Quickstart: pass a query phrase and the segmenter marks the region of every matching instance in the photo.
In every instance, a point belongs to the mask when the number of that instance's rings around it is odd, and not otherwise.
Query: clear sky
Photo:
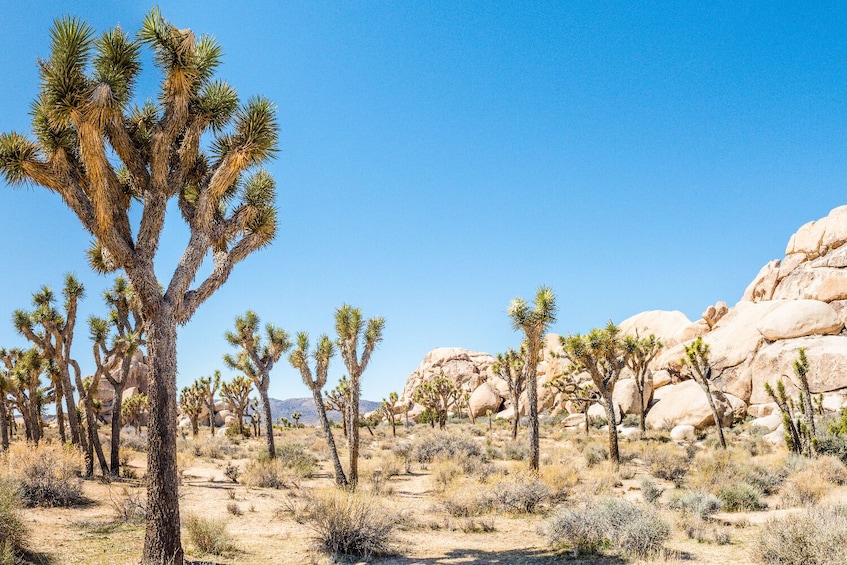
[[[782,2],[215,2],[160,2],[164,16],[176,25],[216,36],[226,53],[219,75],[234,85],[243,99],[262,93],[279,106],[281,153],[268,167],[277,180],[280,227],[275,243],[238,266],[227,284],[203,305],[179,334],[179,386],[222,367],[221,354],[232,351],[222,336],[247,308],[289,331],[332,332],[334,309],[345,301],[387,319],[384,339],[363,379],[363,397],[376,400],[401,387],[428,350],[441,345],[497,353],[520,343],[504,311],[514,296],[531,298],[538,284],[552,285],[559,297],[560,315],[553,332],[580,332],[651,309],[681,310],[693,319],[718,299],[733,305],[764,263],[783,256],[787,239],[799,227],[847,201],[847,4]],[[57,197],[38,187],[11,189],[0,184],[0,347],[25,345],[10,323],[13,309],[28,306],[32,293],[45,283],[59,290],[65,272],[76,272],[88,289],[81,315],[106,313],[100,295],[112,279],[92,274],[84,261],[89,237]],[[29,131],[28,108],[38,89],[37,59],[49,55],[49,28],[54,17],[73,12],[101,31],[116,24],[134,33],[150,4],[6,0],[0,26],[0,131]],[[164,280],[186,242],[178,215],[167,224],[160,273]],[[272,374],[271,397],[308,396],[294,369],[282,362]],[[86,326],[81,322],[73,352],[84,368],[92,366]],[[155,97],[157,76],[148,58],[139,97]],[[333,380],[345,373],[339,357],[330,368]]]

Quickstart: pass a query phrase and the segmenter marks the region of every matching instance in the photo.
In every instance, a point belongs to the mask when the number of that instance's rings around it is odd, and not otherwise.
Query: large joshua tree
[[[289,360],[292,366],[300,370],[302,380],[311,390],[321,426],[323,430],[334,468],[336,485],[346,487],[348,483],[340,461],[322,395],[322,390],[326,383],[329,365],[331,359],[335,352],[334,345],[327,335],[320,335],[317,346],[313,352],[309,354],[309,338],[307,332],[298,332],[296,336],[296,349],[289,355]],[[309,362],[309,355],[315,359],[315,371],[313,377]]]
[[[273,240],[276,226],[275,185],[271,175],[257,168],[275,153],[278,135],[274,104],[257,96],[241,106],[233,87],[213,77],[223,52],[213,38],[175,27],[154,8],[145,18],[135,38],[117,27],[96,37],[92,28],[74,16],[56,20],[51,31],[51,54],[40,62],[41,89],[31,108],[34,138],[15,132],[0,135],[0,172],[10,184],[34,183],[58,194],[93,238],[89,262],[102,273],[123,269],[133,286],[144,321],[152,374],[149,387],[148,514],[141,564],[182,563],[176,463],[176,420],[177,326],[186,323],[203,302],[225,283],[235,265]],[[190,235],[170,280],[159,281],[156,268],[168,203],[174,199]],[[160,91],[140,105],[136,103],[135,86],[140,72],[140,48],[149,47],[162,76]],[[213,265],[200,276],[200,268],[210,255]]]
[[[337,340],[342,359],[348,371],[350,380],[350,403],[348,409],[346,426],[348,431],[349,461],[349,474],[348,479],[351,486],[356,487],[358,476],[359,428],[359,404],[361,384],[361,377],[367,366],[373,351],[382,338],[385,322],[384,318],[379,316],[364,320],[360,309],[344,303],[335,313]],[[360,344],[363,349],[360,358],[358,352]]]
[[[526,340],[526,349],[524,366],[527,396],[530,436],[530,456],[529,465],[531,470],[537,472],[539,468],[539,436],[537,367],[540,357],[544,332],[555,322],[557,310],[555,293],[550,287],[542,286],[537,289],[534,304],[532,308],[523,298],[516,298],[510,304],[507,311],[515,331],[523,330]]]
[[[703,337],[698,337],[695,341],[685,346],[685,356],[682,360],[684,366],[686,366],[690,369],[692,377],[704,391],[717,428],[719,441],[722,448],[726,450],[727,446],[720,415],[717,410],[714,400],[714,396],[711,385],[712,375],[712,365],[709,358],[709,345],[701,339]]]
[[[287,332],[271,324],[265,325],[265,337],[264,342],[259,331],[260,320],[254,311],[247,311],[244,316],[237,317],[235,321],[235,331],[226,333],[226,339],[231,345],[242,348],[236,356],[224,355],[224,362],[230,367],[240,371],[253,380],[261,400],[267,448],[269,458],[276,457],[270,403],[268,393],[271,370],[283,354],[290,349],[291,343]]]

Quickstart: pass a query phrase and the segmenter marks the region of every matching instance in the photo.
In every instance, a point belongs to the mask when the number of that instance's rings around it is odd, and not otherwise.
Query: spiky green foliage
[[[238,421],[237,425],[238,431],[242,436],[246,435],[244,424],[245,415],[249,407],[251,401],[250,397],[253,387],[253,380],[240,375],[232,378],[229,382],[221,382],[221,394],[231,408]]]
[[[642,339],[637,336],[626,336],[624,340],[624,347],[627,353],[627,365],[633,374],[635,384],[641,400],[639,404],[640,428],[642,432],[646,431],[646,404],[649,400],[646,396],[647,379],[652,375],[649,365],[663,347],[663,343],[653,333]]]
[[[180,409],[183,415],[189,418],[193,435],[197,436],[199,432],[199,420],[202,414],[205,403],[205,397],[202,386],[199,382],[195,381],[191,386],[183,388],[180,394],[179,401]]]
[[[702,337],[698,337],[694,342],[685,346],[685,356],[682,360],[683,366],[689,369],[691,377],[698,383],[705,393],[708,403],[712,412],[714,421],[717,428],[719,441],[722,448],[726,449],[727,446],[720,414],[719,414],[715,405],[713,392],[711,387],[712,375],[712,366],[709,356],[709,345],[703,341]]]
[[[439,429],[445,429],[448,415],[451,408],[455,408],[459,403],[462,391],[455,383],[445,376],[443,372],[430,380],[422,382],[414,391],[412,397],[413,402],[422,406],[430,411],[439,425]]]

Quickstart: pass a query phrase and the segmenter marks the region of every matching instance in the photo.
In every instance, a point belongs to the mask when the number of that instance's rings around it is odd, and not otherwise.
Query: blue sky
[[[401,387],[427,351],[438,346],[457,346],[494,353],[519,344],[504,311],[514,296],[531,297],[538,284],[552,285],[559,297],[558,333],[579,332],[650,309],[680,309],[693,319],[718,299],[734,305],[764,262],[783,256],[788,237],[800,226],[847,202],[847,5],[842,3],[428,2],[161,2],[162,13],[177,26],[216,36],[226,53],[219,75],[234,85],[243,99],[259,93],[277,102],[281,127],[280,155],[268,167],[277,180],[280,227],[275,243],[238,266],[226,286],[204,304],[179,334],[179,386],[222,367],[221,354],[232,351],[222,336],[247,308],[289,331],[331,332],[334,309],[345,301],[387,319],[385,337],[363,379],[364,397],[376,400]],[[5,270],[0,282],[0,347],[25,345],[8,320],[43,283],[59,288],[65,272],[75,272],[88,287],[81,314],[104,313],[100,295],[112,279],[91,274],[84,259],[89,238],[57,197],[38,187],[11,189],[0,184],[0,249]],[[0,131],[29,131],[28,108],[38,89],[36,58],[48,56],[51,20],[68,12],[81,16],[100,32],[116,24],[134,32],[151,5],[138,3],[26,2],[8,1],[0,27]],[[166,279],[186,240],[177,215],[166,228],[159,273]],[[272,375],[271,395],[280,398],[308,395],[296,372],[283,362]],[[86,326],[81,322],[73,352],[85,369],[91,366]],[[157,73],[148,63],[138,95],[154,98]],[[331,368],[333,379],[345,373],[338,357]]]

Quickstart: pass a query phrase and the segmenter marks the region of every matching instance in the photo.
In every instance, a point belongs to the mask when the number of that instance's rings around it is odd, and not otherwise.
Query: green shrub
[[[587,466],[592,467],[608,459],[609,455],[608,449],[603,445],[596,443],[588,443],[582,448],[582,453],[585,459]]]
[[[276,447],[277,458],[281,461],[285,468],[292,470],[295,475],[301,478],[310,478],[314,475],[318,468],[318,460],[312,453],[308,451],[304,445],[296,442],[284,442]]]
[[[243,483],[252,487],[281,489],[287,488],[293,477],[290,471],[286,469],[278,459],[259,459],[248,462],[243,475]]]
[[[183,523],[188,533],[189,539],[199,552],[214,555],[223,555],[233,553],[236,549],[226,529],[226,521],[222,519],[204,518],[196,514],[190,513],[185,516]]]
[[[551,490],[537,476],[528,471],[505,476],[494,483],[492,487],[494,502],[501,511],[512,513],[530,514],[535,512],[551,498]]]
[[[505,443],[503,450],[504,457],[508,460],[517,461],[523,461],[528,459],[529,453],[529,446],[524,442],[513,441]]]
[[[556,546],[568,545],[578,552],[593,553],[603,548],[611,548],[627,556],[635,558],[644,558],[657,554],[670,534],[670,527],[652,507],[619,498],[604,498],[595,501],[590,499],[583,507],[558,509],[547,523],[546,532],[552,544]]]
[[[763,509],[764,505],[761,501],[761,491],[755,487],[747,483],[733,483],[725,485],[719,488],[717,492],[717,497],[722,501],[724,510],[728,512],[747,511],[754,511]]]
[[[753,555],[757,562],[768,565],[831,565],[847,563],[847,504],[828,507],[817,507],[807,508],[804,512],[769,521],[761,529],[753,545]]]
[[[658,486],[650,477],[645,476],[640,479],[640,487],[642,498],[647,502],[651,504],[655,503],[661,496],[664,490]]]
[[[418,438],[414,445],[414,456],[419,463],[427,464],[437,459],[482,459],[482,450],[480,445],[472,439],[450,432],[439,431]]]
[[[657,478],[674,482],[677,486],[685,476],[687,472],[690,462],[686,452],[673,443],[663,444],[651,444],[645,446],[640,456],[651,475]]]
[[[709,493],[698,491],[691,491],[683,492],[675,491],[671,497],[668,504],[671,509],[683,511],[683,514],[691,515],[703,520],[708,519],[711,515],[720,511],[723,507],[723,503],[721,499]]]
[[[14,565],[17,561],[17,557],[25,549],[25,542],[28,532],[27,528],[20,514],[21,502],[17,489],[10,481],[0,481],[0,565]]]

